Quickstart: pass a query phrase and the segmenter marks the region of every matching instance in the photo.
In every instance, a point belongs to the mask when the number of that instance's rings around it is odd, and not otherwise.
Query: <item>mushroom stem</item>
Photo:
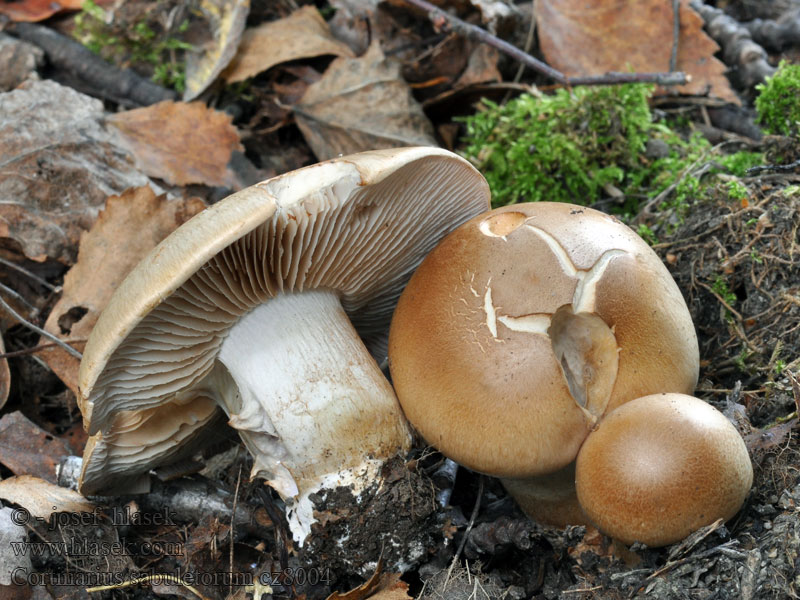
[[[388,458],[409,445],[411,436],[392,388],[367,350],[343,309],[336,292],[319,290],[281,294],[250,311],[231,328],[218,356],[219,363],[208,383],[216,390],[232,426],[238,430],[256,459],[251,476],[262,476],[289,502],[318,488],[325,477],[351,469],[356,470],[370,458]],[[223,384],[232,379],[236,386]]]

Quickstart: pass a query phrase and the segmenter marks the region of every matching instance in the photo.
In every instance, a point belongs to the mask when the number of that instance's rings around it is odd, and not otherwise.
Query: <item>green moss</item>
[[[175,59],[176,51],[182,52],[191,49],[191,45],[177,38],[159,34],[145,21],[136,22],[132,27],[116,27],[108,23],[105,10],[97,5],[91,0],[85,0],[80,13],[76,16],[73,37],[95,53],[110,61],[123,62],[148,66],[152,72],[151,80],[182,92],[185,86],[185,63]],[[179,28],[179,32],[184,32],[189,22],[185,22]]]
[[[758,114],[758,122],[763,124],[766,131],[770,133],[792,136],[798,135],[800,128],[800,65],[792,65],[782,60],[778,69],[774,75],[766,80],[765,84],[759,84],[756,88],[760,93],[755,102],[756,110]]]
[[[569,201],[587,204],[597,199],[603,186],[624,184],[626,170],[639,168],[639,157],[643,153],[651,126],[651,117],[647,102],[652,87],[641,85],[628,85],[616,87],[579,87],[569,91],[560,88],[554,95],[523,95],[502,106],[486,100],[478,113],[466,119],[467,138],[464,153],[486,176],[492,190],[495,205],[537,200]]]

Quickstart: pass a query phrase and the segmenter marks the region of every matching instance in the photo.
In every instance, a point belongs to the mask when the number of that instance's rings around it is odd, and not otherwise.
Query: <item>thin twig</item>
[[[669,64],[669,71],[672,72],[676,70],[679,44],[680,30],[680,0],[673,0],[673,42]]]
[[[58,344],[50,342],[52,343],[46,343],[20,350],[2,353],[0,353],[0,359],[12,358],[34,354],[42,350],[53,347],[58,346]],[[64,340],[64,343],[70,344],[81,343],[85,343],[87,339],[78,339],[76,340]]]
[[[179,585],[185,588],[202,600],[210,600],[195,588],[175,576],[164,574],[155,574],[112,585],[100,586],[86,588],[86,592],[90,593],[109,590],[126,588],[137,585],[141,583],[148,583],[155,580],[159,582],[166,581]]]
[[[470,532],[473,527],[478,514],[484,489],[484,475],[479,475],[479,487],[477,496],[469,522],[458,548],[448,569],[446,578],[442,588],[445,588],[455,566],[457,564],[464,549]]]
[[[4,265],[21,273],[55,293],[59,293],[61,290],[60,286],[55,286],[51,284],[44,279],[15,263],[6,259],[0,258],[0,264]]]
[[[791,163],[784,165],[765,165],[748,168],[745,173],[749,176],[754,176],[766,171],[790,172],[800,168],[800,159]]]
[[[441,28],[445,26],[465,37],[485,43],[497,49],[525,65],[553,79],[560,84],[569,86],[582,85],[607,85],[629,83],[656,83],[663,86],[683,85],[688,82],[686,74],[682,72],[662,73],[630,73],[610,72],[603,75],[575,77],[568,77],[559,71],[509,43],[474,25],[468,23],[448,13],[425,0],[406,0],[406,2],[428,12],[434,24]]]
[[[701,281],[697,281],[696,283],[708,291],[729,311],[730,311],[733,316],[735,316],[738,321],[742,321],[743,319],[742,315],[732,307],[730,305],[723,297],[710,286]]]
[[[230,537],[229,569],[231,576],[231,580],[229,586],[229,595],[233,597],[233,574],[234,556],[235,522],[235,516],[237,507],[241,478],[241,464],[239,468],[233,502],[231,518]]]
[[[82,359],[82,354],[64,342],[54,335],[35,325],[29,322],[19,314],[0,296],[0,305],[16,320],[21,324],[32,331],[48,339],[66,351],[71,355],[78,359]]]
[[[33,305],[25,298],[17,292],[11,288],[5,285],[0,283],[0,290],[19,302],[25,305],[27,309],[35,314],[38,313],[38,309]]]
[[[527,34],[524,49],[525,53],[529,53],[533,43],[535,28],[536,30],[536,0],[531,0],[531,22]],[[518,83],[523,75],[525,67],[525,63],[521,63],[513,79],[513,83]]]

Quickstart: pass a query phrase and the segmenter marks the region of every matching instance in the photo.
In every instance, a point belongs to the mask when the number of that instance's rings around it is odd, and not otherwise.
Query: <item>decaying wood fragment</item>
[[[719,9],[707,5],[700,0],[690,0],[690,6],[702,16],[711,37],[720,44],[723,50],[725,64],[737,66],[740,81],[743,86],[748,88],[760,83],[775,72],[775,68],[768,63],[766,51],[751,38],[751,34],[746,27]]]

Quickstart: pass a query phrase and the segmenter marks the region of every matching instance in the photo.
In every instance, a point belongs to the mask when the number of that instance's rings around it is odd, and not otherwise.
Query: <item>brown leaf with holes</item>
[[[384,57],[378,44],[374,43],[363,57],[336,59],[318,82],[310,86],[298,104],[293,107],[298,127],[320,161],[342,154],[349,154],[365,150],[419,145],[436,146],[431,124],[414,98],[407,84],[401,77],[399,64]]]
[[[222,76],[226,82],[231,83],[245,80],[281,63],[299,59],[327,55],[352,57],[353,53],[348,46],[334,38],[331,34],[327,24],[313,5],[305,5],[286,18],[265,23],[257,27],[245,30],[237,53]]]
[[[205,207],[203,201],[197,198],[167,200],[165,195],[156,196],[148,186],[129,190],[119,196],[111,196],[90,231],[81,238],[77,264],[65,275],[62,296],[51,312],[45,324],[45,329],[63,340],[73,340],[72,346],[81,351],[97,319],[113,293],[130,270],[166,236]],[[42,351],[40,355],[48,365],[76,395],[79,361],[61,348],[53,347]]]
[[[63,458],[72,454],[67,444],[62,440],[46,432],[30,420],[20,412],[16,412],[4,415],[0,421],[0,462],[16,475],[33,475],[51,482],[56,483],[56,467]]]
[[[238,133],[229,115],[209,108],[202,102],[189,103],[165,101],[151,106],[118,113],[109,117],[106,121],[118,130],[124,143],[134,156],[137,166],[150,177],[157,177],[175,185],[201,184],[216,186],[240,187],[228,165],[234,152],[243,150]]]
[[[581,0],[553,0],[536,4],[536,17],[541,49],[548,63],[568,76],[597,75],[612,71],[664,72],[669,70],[670,55],[673,44],[673,20],[672,3],[661,0],[613,0],[606,2],[587,3]],[[680,25],[678,45],[677,70],[686,72],[692,79],[687,85],[676,87],[679,93],[694,95],[706,94],[737,104],[741,103],[725,76],[726,66],[713,56],[720,48],[704,31],[702,18],[689,7],[689,0],[681,0],[679,15]]]

